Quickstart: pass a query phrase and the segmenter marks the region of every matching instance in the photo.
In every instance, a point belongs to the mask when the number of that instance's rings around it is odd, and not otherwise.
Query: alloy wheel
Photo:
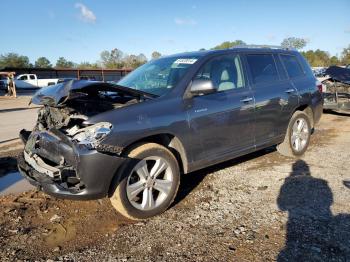
[[[172,188],[174,175],[169,163],[163,158],[157,156],[153,157],[148,157],[138,162],[133,169],[130,174],[127,181],[127,196],[130,203],[136,208],[143,211],[147,210],[151,210],[162,204],[168,197]]]
[[[302,151],[305,147],[307,144],[309,137],[309,129],[308,124],[305,119],[301,118],[298,118],[294,123],[291,134],[291,144],[294,150],[298,152]]]

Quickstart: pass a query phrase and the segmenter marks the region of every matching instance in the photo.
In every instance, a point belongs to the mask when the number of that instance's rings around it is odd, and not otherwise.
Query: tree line
[[[133,54],[129,55],[116,48],[109,51],[106,50],[101,52],[100,56],[100,60],[94,63],[84,61],[80,63],[76,63],[67,59],[63,57],[59,57],[54,66],[48,58],[44,57],[40,57],[32,64],[27,56],[16,54],[18,53],[9,53],[0,55],[0,68],[10,67],[25,68],[30,68],[34,67],[39,68],[52,68],[65,69],[69,68],[92,69],[98,69],[102,68],[111,69],[133,69],[147,62],[147,58],[144,54],[134,55]],[[155,50],[152,54],[152,59],[160,58],[161,54]]]
[[[341,51],[340,57],[330,55],[329,52],[318,49],[316,50],[301,51],[300,53],[307,59],[311,66],[316,67],[327,67],[333,65],[346,65],[350,64],[350,44],[345,48]],[[294,37],[289,37],[284,39],[281,43],[282,47],[290,48],[294,48],[298,50],[305,48],[308,42],[306,39]],[[232,42],[226,41],[212,48],[213,49],[226,49],[231,48],[235,46],[241,45],[243,46],[247,44],[241,40],[236,40]],[[203,48],[200,50],[204,50]]]
[[[116,48],[109,51],[105,50],[100,53],[100,60],[94,63],[84,61],[80,63],[75,63],[63,57],[59,57],[54,66],[49,59],[45,57],[39,57],[34,64],[30,63],[29,59],[27,56],[11,53],[0,55],[0,68],[9,67],[21,67],[58,68],[69,68],[92,69],[106,68],[107,69],[133,69],[147,62],[147,58],[144,54],[134,55],[133,54],[129,55]],[[350,44],[345,48],[343,49],[339,57],[335,56],[331,56],[328,52],[319,49],[315,50],[301,51],[301,54],[307,59],[311,66],[316,67],[326,67],[332,65],[346,65],[350,64]],[[281,46],[286,47],[294,48],[299,50],[305,48],[308,42],[306,39],[294,37],[288,37],[281,42]],[[243,46],[247,44],[241,40],[237,40],[233,41],[226,41],[210,49],[227,49],[239,45]],[[162,54],[156,51],[153,51],[151,59],[158,59]],[[199,50],[205,50],[203,47]]]

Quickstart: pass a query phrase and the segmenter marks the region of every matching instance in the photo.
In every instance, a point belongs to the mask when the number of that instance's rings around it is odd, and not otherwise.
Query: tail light
[[[317,88],[320,92],[321,94],[323,91],[323,86],[321,82],[317,80],[316,83]]]

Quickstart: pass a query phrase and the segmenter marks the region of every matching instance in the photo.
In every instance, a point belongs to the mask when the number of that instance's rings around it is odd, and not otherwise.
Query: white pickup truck
[[[57,84],[59,79],[38,79],[36,74],[22,74],[15,77],[15,81],[16,89],[22,89],[39,88],[51,85],[53,85]],[[5,86],[7,86],[7,81],[5,80],[3,84]]]

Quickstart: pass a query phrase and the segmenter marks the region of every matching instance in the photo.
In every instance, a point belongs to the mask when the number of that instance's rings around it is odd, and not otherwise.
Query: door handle
[[[254,100],[253,99],[252,97],[248,97],[246,98],[245,98],[241,100],[239,100],[243,103],[248,103]]]
[[[291,89],[287,89],[285,92],[289,94],[294,92],[297,91],[293,88],[289,88]]]

